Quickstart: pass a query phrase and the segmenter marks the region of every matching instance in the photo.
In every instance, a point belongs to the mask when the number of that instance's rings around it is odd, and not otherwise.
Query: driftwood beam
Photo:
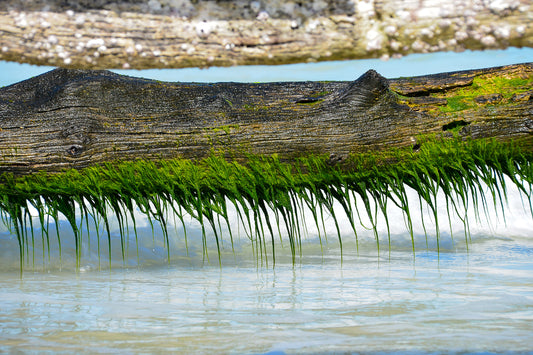
[[[174,8],[170,1],[61,1],[57,0],[37,1],[8,1],[0,1],[0,60],[76,68],[100,69],[123,68],[169,68],[223,66],[257,64],[273,64],[367,58],[386,58],[415,53],[493,49],[513,47],[533,47],[533,4],[527,0],[493,1],[466,1],[354,0],[302,1],[298,2],[270,0],[266,1],[180,1]]]
[[[159,225],[167,260],[171,261],[171,239],[183,235],[171,233],[171,219],[183,222],[185,244],[189,216],[201,225],[203,258],[216,249],[219,262],[233,244],[229,213],[236,213],[259,261],[276,260],[277,234],[287,233],[293,264],[302,256],[302,241],[307,222],[326,232],[325,216],[335,224],[341,254],[345,238],[355,239],[355,249],[359,249],[358,222],[368,217],[373,229],[378,251],[391,246],[391,232],[398,222],[387,219],[388,206],[397,206],[403,211],[406,227],[411,237],[413,254],[417,249],[412,214],[418,212],[423,223],[427,211],[435,219],[436,252],[441,252],[437,201],[443,193],[449,218],[463,219],[466,246],[468,242],[468,211],[487,211],[491,204],[504,207],[507,185],[516,185],[524,199],[531,199],[533,148],[533,63],[503,67],[388,80],[371,70],[352,82],[305,82],[253,84],[221,83],[209,84],[160,82],[123,76],[106,71],[61,69],[0,89],[0,216],[17,237],[21,272],[26,265],[36,265],[35,242],[41,240],[43,265],[52,222],[56,227],[58,241],[70,235],[59,232],[62,218],[68,220],[75,243],[76,268],[80,267],[89,234],[97,236],[98,258],[106,245],[108,264],[112,266],[112,245],[119,243],[124,266],[128,258],[129,238],[137,237],[136,215],[145,214],[152,229]],[[354,235],[341,235],[339,215],[345,215]],[[407,194],[411,189],[418,193],[420,208],[409,204]],[[386,237],[378,231],[376,221],[385,215]],[[306,207],[314,216],[306,221],[300,217]],[[118,222],[118,235],[111,225]],[[428,233],[424,225],[427,247]]]
[[[178,158],[195,159],[205,157],[214,151],[239,159],[246,154],[278,155],[286,161],[310,154],[327,154],[334,163],[342,163],[350,154],[417,145],[417,136],[451,131],[474,138],[492,137],[503,140],[516,140],[533,147],[533,63],[495,68],[387,80],[374,71],[369,71],[354,82],[303,82],[252,84],[224,83],[209,84],[160,82],[123,76],[106,71],[57,69],[34,78],[0,89],[0,172],[27,174],[43,170],[53,172],[66,168],[80,168],[112,161],[143,159],[152,160]]]

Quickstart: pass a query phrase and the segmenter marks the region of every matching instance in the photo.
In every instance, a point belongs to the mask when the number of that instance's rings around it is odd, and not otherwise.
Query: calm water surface
[[[58,259],[53,247],[51,261],[44,263],[37,247],[33,266],[31,260],[22,277],[18,270],[18,249],[16,239],[5,226],[0,228],[0,353],[218,353],[241,354],[282,353],[390,353],[465,352],[528,353],[533,351],[533,222],[527,199],[510,190],[505,223],[500,212],[490,211],[477,222],[474,211],[469,211],[472,230],[471,240],[467,243],[462,233],[462,224],[454,220],[450,231],[446,222],[441,222],[440,252],[437,253],[434,234],[426,216],[429,241],[427,247],[419,220],[415,224],[416,255],[412,253],[410,237],[403,227],[403,218],[398,211],[389,211],[393,223],[391,251],[387,250],[385,231],[380,229],[382,244],[379,254],[371,232],[361,233],[358,253],[347,223],[341,223],[344,245],[342,263],[336,237],[330,237],[322,250],[312,226],[303,245],[302,257],[292,264],[288,248],[279,248],[276,265],[259,263],[247,240],[236,241],[236,253],[232,253],[226,242],[223,264],[220,268],[213,252],[209,263],[202,258],[199,237],[191,229],[188,254],[184,251],[183,240],[177,240],[171,247],[171,262],[167,264],[165,251],[140,221],[141,240],[138,258],[132,246],[126,266],[121,264],[120,254],[113,256],[117,263],[110,272],[107,268],[105,250],[99,258],[97,244],[94,239],[84,252],[81,270],[73,271],[72,244],[67,226],[62,226],[63,243],[62,268],[57,267]],[[530,52],[519,52],[524,56],[510,62],[531,61]],[[333,225],[326,220],[328,232],[334,232]],[[324,78],[307,75],[310,81]],[[479,52],[479,61],[488,60]]]
[[[412,252],[394,251],[390,259],[370,255],[345,255],[342,266],[333,256],[328,261],[297,265],[276,265],[275,269],[255,266],[227,267],[210,266],[200,267],[162,266],[150,268],[79,273],[25,273],[22,281],[17,273],[0,274],[0,331],[0,352],[100,353],[149,352],[210,353],[252,354],[269,352],[302,353],[400,351],[492,352],[529,351],[533,349],[533,245],[529,239],[491,238],[474,242],[469,252],[420,253],[414,262]]]
[[[378,59],[369,59],[272,66],[260,66],[214,67],[207,69],[191,68],[163,70],[156,69],[150,70],[113,70],[118,73],[133,76],[137,76],[164,81],[199,82],[217,82],[221,81],[250,82],[295,81],[319,80],[340,81],[354,80],[368,70],[373,69],[387,78],[422,75],[435,73],[482,68],[529,62],[533,61],[533,48],[510,48],[505,50],[467,51],[459,53],[450,52],[442,53],[414,54],[397,59],[392,59],[385,61]],[[53,67],[32,66],[0,61],[0,86],[5,86],[51,70]]]

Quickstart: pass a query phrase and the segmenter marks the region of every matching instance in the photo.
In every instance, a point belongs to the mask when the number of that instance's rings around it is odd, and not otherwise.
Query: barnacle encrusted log
[[[247,155],[276,155],[285,161],[312,154],[329,156],[331,164],[341,164],[353,153],[382,151],[397,147],[418,147],[417,137],[429,134],[457,134],[474,138],[490,137],[518,141],[533,147],[533,63],[504,67],[388,80],[371,70],[352,82],[304,82],[255,84],[227,83],[206,84],[161,82],[118,75],[107,71],[57,69],[37,77],[0,89],[0,172],[24,174],[40,171],[56,171],[66,168],[81,168],[106,162],[142,159],[153,160],[177,158],[200,159],[216,152],[230,158],[243,159]]]
[[[191,0],[176,1],[162,0],[141,1],[137,0],[107,1],[5,0],[0,2],[0,60],[77,68],[107,69],[112,68],[134,68],[227,66],[241,64],[272,64],[377,57],[385,58],[413,53],[472,50],[533,46],[533,3],[528,0],[445,1],[379,0],[252,1],[246,0],[231,1]]]

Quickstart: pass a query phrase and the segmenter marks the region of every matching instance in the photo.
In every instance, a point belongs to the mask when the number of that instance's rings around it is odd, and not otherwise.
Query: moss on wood
[[[74,234],[78,267],[81,261],[81,249],[86,240],[76,216],[88,221],[90,216],[102,221],[108,234],[100,237],[106,240],[110,249],[109,219],[111,213],[118,217],[122,241],[126,238],[126,223],[132,222],[135,235],[135,206],[151,220],[159,222],[165,245],[169,246],[168,213],[182,218],[186,213],[201,223],[204,241],[212,236],[216,242],[220,262],[221,249],[220,221],[224,221],[230,231],[228,204],[235,208],[250,240],[256,246],[258,259],[275,261],[277,244],[274,231],[279,230],[281,221],[285,223],[294,263],[300,252],[301,239],[305,232],[298,220],[302,205],[310,209],[318,230],[323,225],[324,211],[331,215],[336,225],[339,218],[333,208],[333,203],[339,203],[353,228],[353,238],[358,242],[358,232],[355,221],[363,215],[376,222],[380,213],[386,214],[386,205],[396,205],[403,210],[407,227],[413,239],[412,221],[416,212],[411,210],[406,199],[406,187],[414,189],[437,220],[437,193],[444,193],[449,217],[456,214],[465,221],[465,231],[469,227],[462,213],[471,207],[482,212],[488,205],[503,206],[506,200],[506,189],[504,177],[508,177],[520,190],[530,203],[533,184],[533,151],[512,143],[503,143],[493,140],[468,140],[440,135],[418,138],[418,147],[414,149],[398,149],[385,152],[351,155],[342,167],[332,164],[328,156],[309,156],[291,164],[281,162],[277,156],[248,156],[245,165],[213,153],[210,157],[196,161],[181,159],[150,161],[113,162],[80,170],[69,169],[53,175],[42,173],[18,177],[6,172],[0,178],[0,212],[16,234],[19,242],[21,268],[29,262],[28,245],[34,243],[34,228],[41,228],[48,238],[53,234],[45,220],[52,219],[57,223],[60,215],[66,216]],[[40,226],[33,226],[29,211],[32,207],[38,210]],[[381,236],[375,232],[376,248],[383,243],[390,243],[391,236]],[[478,196],[485,196],[484,186],[488,187],[491,195],[480,200]],[[268,218],[268,210],[276,215],[275,222]],[[439,246],[438,220],[435,235]],[[364,206],[353,206],[357,198]],[[343,241],[339,232],[338,236],[341,249]],[[122,242],[122,256],[126,245]],[[466,231],[465,238],[468,246],[468,235]]]
[[[44,246],[54,233],[49,230],[49,219],[58,222],[63,215],[72,227],[79,266],[82,248],[87,239],[78,219],[103,221],[104,231],[97,239],[104,239],[111,257],[110,215],[118,219],[123,260],[129,222],[136,236],[135,214],[139,211],[161,228],[164,243],[169,246],[168,214],[182,218],[189,214],[201,224],[206,259],[208,238],[214,237],[220,262],[223,248],[220,224],[227,223],[230,233],[228,206],[234,206],[260,261],[273,260],[280,245],[274,234],[287,234],[294,263],[299,259],[303,226],[299,219],[303,207],[310,209],[319,232],[323,227],[324,214],[330,214],[336,227],[339,244],[343,245],[334,205],[339,204],[353,229],[353,237],[358,245],[357,219],[368,216],[375,232],[377,250],[391,238],[377,233],[378,213],[386,218],[386,206],[396,205],[403,210],[407,227],[413,237],[413,212],[405,199],[407,188],[413,188],[437,220],[437,193],[444,193],[449,216],[458,215],[469,228],[463,211],[468,207],[484,211],[488,205],[502,206],[506,198],[505,176],[517,186],[531,206],[533,171],[532,63],[506,67],[388,80],[371,70],[354,82],[245,84],[171,84],[124,77],[106,72],[58,70],[0,90],[1,119],[0,150],[5,153],[0,161],[0,214],[19,240],[21,268],[31,262],[29,248],[35,241],[34,230],[40,227]],[[37,226],[29,211],[34,207],[38,211]],[[491,196],[480,198],[486,185]],[[439,246],[438,222],[435,234]]]

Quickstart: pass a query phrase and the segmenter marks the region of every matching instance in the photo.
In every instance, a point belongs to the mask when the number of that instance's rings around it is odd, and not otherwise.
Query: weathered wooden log
[[[41,228],[44,261],[45,243],[49,250],[50,220],[58,227],[63,216],[70,224],[75,242],[76,267],[80,267],[85,240],[92,220],[95,224],[97,239],[106,235],[109,266],[112,262],[111,214],[117,217],[123,262],[127,259],[129,222],[137,238],[136,215],[140,212],[161,226],[164,246],[170,246],[169,218],[182,220],[185,232],[184,216],[190,216],[201,225],[203,254],[208,255],[207,235],[212,231],[221,265],[223,251],[233,245],[228,205],[234,207],[259,259],[276,261],[276,228],[281,238],[280,223],[285,223],[293,264],[301,250],[302,231],[306,228],[299,215],[307,207],[318,230],[325,229],[324,212],[333,218],[342,254],[343,242],[334,204],[340,205],[352,228],[356,249],[359,245],[356,217],[366,214],[373,228],[378,252],[382,241],[376,222],[381,214],[385,217],[390,251],[391,229],[387,218],[388,206],[395,205],[402,209],[415,253],[415,233],[406,189],[417,191],[420,203],[433,213],[437,248],[440,252],[437,198],[443,192],[449,217],[456,216],[464,220],[465,242],[468,246],[468,209],[487,211],[490,204],[504,206],[506,180],[517,187],[532,211],[533,161],[533,63],[503,67],[388,80],[371,70],[353,82],[318,82],[251,84],[223,83],[213,84],[167,83],[122,76],[105,71],[61,69],[0,89],[0,218],[11,227],[18,240],[21,271],[29,262],[29,246],[35,247],[35,228]],[[220,229],[225,220],[228,235]],[[488,187],[493,198],[484,196]],[[171,260],[169,247],[166,259]]]
[[[250,64],[280,64],[300,62],[368,58],[385,58],[415,53],[490,49],[533,46],[532,3],[524,0],[502,1],[469,1],[353,0],[304,1],[292,2],[272,0],[251,2],[247,0],[229,1],[181,1],[174,7],[167,1],[70,1],[49,0],[45,1],[0,1],[0,60],[77,68],[107,69],[114,68],[168,68],[243,65]]]
[[[374,71],[369,71],[353,82],[304,82],[255,84],[227,83],[208,84],[159,82],[118,75],[107,71],[57,69],[37,77],[0,89],[0,172],[24,174],[40,171],[56,171],[66,168],[81,168],[110,161],[144,159],[151,160],[177,158],[200,159],[215,151],[240,159],[247,154],[277,155],[285,161],[310,154],[327,154],[333,163],[342,163],[349,154],[417,145],[417,136],[452,130],[473,138],[489,137],[519,141],[533,147],[533,63],[496,68],[387,80]]]

